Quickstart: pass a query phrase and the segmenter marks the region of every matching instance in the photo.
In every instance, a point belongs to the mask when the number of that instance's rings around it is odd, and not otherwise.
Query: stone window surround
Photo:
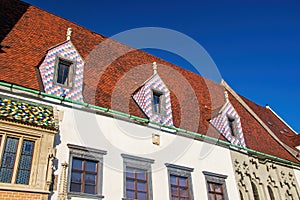
[[[98,199],[100,200],[104,198],[102,194],[103,182],[103,156],[107,154],[107,151],[86,147],[81,146],[72,144],[67,144],[68,147],[70,152],[69,162],[68,179],[67,184],[68,198],[73,197],[90,198],[94,199]],[[74,157],[77,158],[86,159],[96,161],[98,162],[97,183],[97,194],[89,194],[85,193],[73,192],[70,191],[71,175],[72,165],[72,161]]]
[[[0,146],[0,151],[4,150],[4,137],[12,137],[27,139],[35,142],[34,151],[32,160],[30,176],[28,185],[11,183],[0,183],[0,187],[4,189],[9,190],[23,192],[27,192],[43,194],[49,194],[49,187],[48,182],[45,181],[46,179],[51,181],[47,175],[39,173],[48,168],[47,164],[49,161],[44,164],[41,162],[41,158],[46,159],[49,153],[49,150],[52,150],[53,146],[53,142],[54,136],[57,132],[56,130],[50,130],[42,128],[24,124],[7,121],[0,120],[0,133],[2,136],[2,143]],[[13,173],[18,173],[15,169]],[[0,155],[0,159],[2,159],[2,155]],[[17,175],[13,175],[13,177]]]
[[[72,89],[74,85],[75,80],[76,68],[76,60],[72,60],[64,57],[60,55],[56,55],[55,60],[54,73],[53,82],[54,84],[67,89]],[[65,62],[70,63],[69,76],[69,84],[67,85],[62,84],[57,82],[58,74],[58,69],[60,61],[61,61]]]
[[[123,192],[124,198],[121,199],[124,200],[133,200],[131,199],[126,198],[126,167],[128,167],[145,170],[147,171],[147,175],[148,193],[148,200],[152,200],[153,198],[152,179],[152,175],[151,164],[155,163],[154,162],[154,160],[152,159],[135,156],[130,155],[126,154],[121,154],[121,155],[123,159]]]
[[[169,192],[170,200],[172,200],[171,189],[170,179],[170,175],[180,176],[188,178],[188,186],[190,195],[190,200],[194,200],[193,189],[192,179],[191,174],[194,170],[193,168],[177,165],[172,164],[168,163],[165,164],[168,170],[168,174]]]
[[[227,191],[225,179],[227,179],[228,176],[227,175],[223,175],[219,174],[206,171],[201,172],[205,175],[206,186],[207,186],[206,188],[208,188],[208,183],[209,182],[220,184],[222,185],[224,193],[224,200],[229,200]],[[207,193],[208,195],[208,190]]]
[[[166,115],[165,110],[166,110],[165,106],[166,108],[165,97],[165,92],[152,88],[151,91],[151,97],[152,113],[155,115],[157,115],[162,117]],[[160,95],[160,111],[159,113],[155,112],[154,107],[154,94],[156,94]]]

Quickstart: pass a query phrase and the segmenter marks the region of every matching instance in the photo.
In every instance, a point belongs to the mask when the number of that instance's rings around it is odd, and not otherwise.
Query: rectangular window
[[[210,200],[228,200],[228,197],[226,187],[225,180],[227,177],[227,176],[209,172],[203,171],[203,173],[205,176],[207,186],[208,198]]]
[[[6,141],[5,147],[1,163],[0,174],[0,182],[10,183],[12,178],[15,161],[19,139],[15,138],[8,137]]]
[[[90,194],[96,194],[97,192],[97,180],[98,162],[83,159],[73,158],[72,162],[71,179],[71,186],[70,191],[73,192],[78,192]]]
[[[148,194],[147,185],[148,180],[147,179],[147,171],[145,170],[137,169],[129,167],[127,168],[126,169],[126,198],[132,199],[147,200],[148,198],[147,199]]]
[[[73,72],[75,68],[75,61],[68,60],[63,58],[58,57],[56,58],[55,71],[54,82],[62,86],[68,87],[72,87],[73,85],[74,74]]]
[[[224,200],[224,194],[222,185],[220,184],[209,182],[207,183],[208,189],[208,194],[209,198],[207,199],[212,200]]]
[[[34,142],[32,141],[24,140],[23,143],[21,153],[18,170],[16,182],[18,184],[28,184],[30,175],[31,167],[33,156],[34,146]]]
[[[192,180],[191,176],[191,172],[193,172],[192,168],[176,165],[170,164],[166,164],[166,165],[168,169],[169,180],[170,192],[170,199],[173,200],[193,200]]]
[[[79,146],[78,145],[68,144],[70,151],[70,160],[68,188],[68,197],[91,198],[100,199],[104,198],[102,194],[103,168],[103,156],[107,153],[104,151],[92,148]]]
[[[132,200],[136,199],[141,200],[152,200],[152,191],[151,166],[154,162],[154,160],[150,159],[133,156],[124,154],[122,154],[122,155],[124,162],[124,196],[123,200]]]
[[[171,198],[175,200],[188,200],[190,199],[189,194],[189,184],[188,179],[187,177],[183,177],[174,175],[170,175],[171,194]]]
[[[69,76],[70,66],[73,64],[65,61],[60,60],[58,64],[58,69],[57,74],[58,72],[57,79],[57,83],[58,83],[68,86],[68,82]]]
[[[235,131],[236,127],[235,129],[236,125],[236,123],[235,118],[231,117],[227,117],[228,119],[228,124],[230,131],[231,135],[235,137],[236,135],[236,129]]]
[[[5,141],[5,145],[2,157],[0,169],[0,182],[9,183],[25,184],[29,184],[29,180],[31,171],[31,166],[33,158],[33,153],[35,141],[26,140],[23,140],[21,143],[19,138],[7,137]],[[16,175],[16,180],[12,180],[13,174],[14,174],[14,170],[16,170],[17,176]],[[18,154],[20,155],[19,159],[17,161],[16,159]],[[22,145],[20,150],[18,150],[19,145]],[[15,165],[19,167],[16,169]],[[2,135],[1,138],[2,140]]]
[[[161,114],[162,112],[161,108],[162,109],[161,103],[162,105],[162,93],[156,92],[158,91],[153,91],[153,111],[158,114]]]

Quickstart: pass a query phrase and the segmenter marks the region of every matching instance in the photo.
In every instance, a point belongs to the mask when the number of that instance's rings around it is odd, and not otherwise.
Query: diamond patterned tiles
[[[220,113],[215,117],[211,120],[211,123],[227,140],[236,145],[239,145],[244,147],[246,146],[243,134],[240,118],[238,114],[233,107],[230,102],[228,102],[222,107],[221,111],[223,111]],[[233,118],[235,122],[235,126],[236,136],[233,136],[231,132],[232,131],[230,127],[228,117],[232,117]]]
[[[2,118],[21,122],[38,126],[43,127],[54,129],[55,127],[55,121],[53,111],[54,110],[50,107],[44,107],[32,104],[25,102],[20,102],[19,100],[9,99],[4,97],[0,97],[0,118]]]
[[[72,43],[71,41],[67,41],[49,50],[43,62],[39,68],[43,83],[45,92],[57,96],[64,96],[69,99],[82,102],[83,101],[82,90],[83,82],[83,78],[84,62]],[[67,88],[54,84],[55,64],[57,56],[70,60],[75,60],[76,62],[75,71],[74,75],[75,79],[73,88]]]
[[[154,74],[133,96],[134,99],[139,106],[145,114],[149,117],[150,121],[152,121],[163,124],[164,125],[173,126],[172,110],[171,107],[170,93],[168,89],[161,79],[158,74]],[[164,114],[160,115],[161,114],[157,114],[153,111],[152,98],[152,91],[154,90],[162,93],[163,97],[162,108]]]

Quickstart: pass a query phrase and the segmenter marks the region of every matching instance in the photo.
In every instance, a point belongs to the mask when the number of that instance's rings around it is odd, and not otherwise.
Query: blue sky
[[[160,27],[172,29],[187,35],[203,46],[213,59],[226,82],[238,93],[261,105],[269,104],[280,116],[298,132],[300,132],[300,91],[299,87],[300,65],[300,1],[296,0],[276,1],[237,1],[231,0],[223,1],[209,0],[205,1],[153,0],[102,1],[98,0],[72,0],[26,0],[24,1],[74,22],[96,32],[109,37],[126,30],[143,27]],[[183,67],[189,68],[189,64],[179,57],[164,52],[153,50],[147,50],[173,63]]]

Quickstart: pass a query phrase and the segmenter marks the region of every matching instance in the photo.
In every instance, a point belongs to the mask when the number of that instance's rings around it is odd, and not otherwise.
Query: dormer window
[[[157,91],[153,91],[153,109],[154,113],[158,114],[162,114],[162,107],[163,97],[163,93]]]
[[[236,125],[235,118],[234,118],[230,116],[227,117],[228,121],[228,125],[230,130],[231,135],[235,137],[236,135],[235,127]]]
[[[75,61],[70,60],[59,57],[57,57],[56,60],[55,70],[54,83],[64,87],[70,88],[73,87],[73,83],[74,75]]]

